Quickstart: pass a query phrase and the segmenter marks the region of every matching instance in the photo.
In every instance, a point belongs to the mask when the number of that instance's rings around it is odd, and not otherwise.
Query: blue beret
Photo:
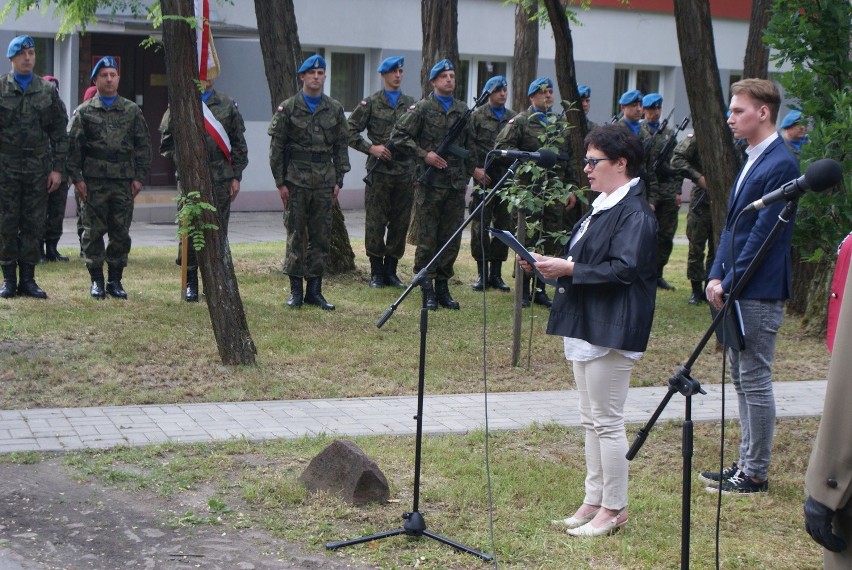
[[[305,73],[311,69],[326,69],[326,63],[323,57],[318,54],[314,54],[306,59],[300,67],[297,72],[299,74]]]
[[[445,71],[454,70],[454,67],[451,61],[447,59],[443,59],[436,64],[431,68],[429,79],[431,81],[435,79],[441,72]]]
[[[92,71],[90,76],[91,80],[94,80],[100,70],[104,68],[113,68],[118,70],[118,65],[114,57],[110,56],[104,56],[96,63]]]
[[[7,51],[7,58],[11,58],[17,55],[21,50],[35,47],[34,39],[27,35],[22,35],[14,38],[9,44]]]
[[[383,60],[380,65],[377,69],[377,72],[381,74],[387,73],[395,70],[398,68],[403,68],[404,64],[404,57],[396,56],[392,56],[394,57],[389,57]]]
[[[642,93],[638,90],[633,90],[625,92],[620,98],[618,103],[621,105],[629,105],[637,102],[641,102],[642,97]]]
[[[487,81],[483,89],[491,93],[500,90],[508,86],[505,76],[494,76]]]
[[[648,108],[662,107],[663,97],[658,93],[650,93],[652,94],[645,95],[642,99],[642,106]]]
[[[530,83],[528,91],[528,96],[532,96],[537,92],[546,88],[553,89],[553,83],[550,78],[545,76],[536,79]]]
[[[591,94],[591,88],[587,85],[578,85],[578,94],[580,99],[590,98]]]
[[[783,119],[780,125],[782,129],[790,128],[799,122],[802,121],[803,117],[801,111],[795,110],[791,110]]]

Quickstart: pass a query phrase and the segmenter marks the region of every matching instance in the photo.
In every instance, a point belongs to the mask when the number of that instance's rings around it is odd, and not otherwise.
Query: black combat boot
[[[7,265],[2,265],[3,278],[2,287],[0,287],[0,298],[11,298],[15,296],[17,291],[17,284],[16,265],[14,262]]]
[[[19,280],[17,290],[17,294],[35,298],[46,299],[47,295],[45,291],[40,288],[35,281],[34,276],[35,265],[19,262]]]
[[[113,297],[126,300],[128,296],[122,285],[121,281],[123,274],[123,267],[108,265],[108,277],[105,288],[106,293]]]
[[[457,301],[453,299],[450,293],[447,280],[435,280],[435,293],[436,299],[439,305],[446,308],[456,310],[460,310],[460,305]]]
[[[312,277],[307,278],[307,291],[304,299],[304,303],[319,306],[324,310],[331,311],[335,310],[335,306],[327,301],[322,294],[322,276]]]
[[[471,286],[472,289],[476,291],[481,291],[488,286],[488,281],[484,274],[484,261],[480,260],[477,260],[477,268],[478,272],[477,277],[473,284]]]
[[[369,258],[371,267],[371,278],[369,284],[370,288],[384,288],[386,283],[385,276],[385,272],[383,260],[382,258],[370,256]]]
[[[531,302],[531,296],[530,292],[531,288],[531,278],[526,275],[524,275],[522,282],[522,299],[521,304],[522,308],[526,308],[530,306]]]
[[[438,310],[438,305],[434,289],[432,279],[426,278],[421,283],[421,288],[423,295],[423,308],[433,311]]]
[[[62,261],[66,262],[70,260],[67,256],[63,256],[57,249],[58,245],[58,239],[54,240],[48,240],[44,242],[45,246],[45,257],[48,262]]]
[[[535,292],[533,296],[533,302],[536,304],[548,307],[548,308],[552,306],[552,301],[548,296],[546,292],[546,287],[544,283],[537,279],[536,278],[535,288]]]
[[[385,280],[387,285],[398,288],[404,288],[405,284],[400,279],[397,274],[398,259],[387,256],[383,259]]]
[[[46,243],[43,239],[40,243],[40,258],[39,262],[41,263],[45,263],[49,261],[46,251]]]
[[[304,302],[304,297],[303,280],[301,276],[290,276],[290,285],[291,293],[286,305],[292,309],[301,307]]]
[[[705,296],[701,281],[691,281],[692,293],[688,301],[689,304],[693,305],[697,305],[705,300]]]
[[[673,291],[677,289],[668,283],[660,274],[657,279],[657,288],[664,290]]]
[[[504,292],[509,292],[511,289],[504,281],[502,277],[502,262],[498,261],[491,261],[489,264],[489,270],[488,285],[493,288],[497,289]]]
[[[187,302],[198,302],[199,298],[198,291],[198,268],[193,269],[187,269],[187,276],[184,300]]]
[[[90,293],[91,297],[100,300],[104,299],[106,296],[103,271],[102,267],[89,267],[88,269],[92,282]]]

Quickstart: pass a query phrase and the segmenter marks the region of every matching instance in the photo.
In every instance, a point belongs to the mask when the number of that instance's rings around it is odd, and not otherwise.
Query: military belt
[[[130,160],[131,156],[130,152],[122,152],[91,148],[86,150],[86,157],[111,162],[122,162]]]
[[[290,155],[290,160],[299,160],[320,163],[327,163],[331,161],[333,156],[331,153],[317,152],[293,151]]]
[[[29,156],[37,154],[46,154],[50,151],[47,145],[36,147],[22,147],[6,143],[2,143],[0,146],[0,154],[15,157],[20,157]]]

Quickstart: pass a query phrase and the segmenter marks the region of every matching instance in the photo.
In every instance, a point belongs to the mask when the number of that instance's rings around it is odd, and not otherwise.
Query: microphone
[[[795,200],[802,194],[809,190],[816,192],[820,192],[837,185],[840,181],[842,173],[840,164],[832,159],[821,159],[811,164],[802,176],[785,184],[779,188],[765,195],[760,199],[755,201],[744,208],[743,212],[756,211],[782,200],[791,201]]]
[[[494,153],[498,155],[523,161],[532,161],[545,168],[550,168],[555,165],[558,157],[556,153],[543,148],[535,152],[531,152],[516,150],[495,150]]]

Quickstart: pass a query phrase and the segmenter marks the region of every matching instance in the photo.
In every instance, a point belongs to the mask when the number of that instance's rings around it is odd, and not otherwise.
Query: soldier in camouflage
[[[400,88],[404,70],[404,57],[389,57],[382,61],[376,72],[382,75],[383,89],[364,99],[348,118],[349,132],[349,146],[367,155],[366,167],[370,174],[365,192],[365,248],[371,267],[370,287],[380,288],[389,285],[396,287],[404,287],[397,274],[398,261],[404,255],[406,236],[410,223],[414,192],[413,188],[414,162],[412,158],[401,153],[395,153],[387,146],[394,124],[415,102],[413,98],[402,93]],[[370,143],[361,135],[366,128]]]
[[[664,268],[667,264],[673,248],[673,242],[678,222],[678,213],[680,207],[683,178],[669,166],[670,157],[661,157],[660,165],[653,173],[652,183],[648,187],[647,199],[658,221],[657,244],[657,287],[666,290],[675,290],[663,277]],[[650,173],[663,148],[674,133],[670,128],[661,129],[660,121],[663,99],[657,92],[643,96],[642,105],[645,117],[641,124],[640,130],[641,134],[640,138],[645,144],[645,171]]]
[[[417,227],[417,243],[414,266],[415,273],[426,267],[441,246],[447,242],[464,218],[466,185],[472,174],[478,183],[485,183],[486,177],[484,169],[476,167],[476,154],[470,122],[454,143],[459,150],[444,157],[435,152],[456,120],[467,112],[466,104],[452,97],[456,84],[454,65],[445,58],[433,66],[430,72],[430,80],[434,91],[416,103],[400,118],[391,141],[394,148],[414,159],[417,165],[417,174],[422,175],[430,166],[437,171],[430,183],[418,182],[415,189],[415,215]],[[454,274],[453,266],[459,252],[461,235],[453,240],[422,281],[423,306],[430,310],[437,310],[438,305],[457,311],[461,306],[450,294],[448,281]]]
[[[205,90],[201,94],[202,103],[207,107],[212,115],[211,123],[215,121],[214,127],[222,136],[220,143],[205,131],[204,138],[213,185],[213,196],[220,228],[227,237],[231,205],[239,193],[242,174],[248,163],[248,152],[244,134],[245,128],[244,122],[235,101],[226,95],[213,89],[216,73],[211,69],[205,82]],[[187,283],[184,299],[188,302],[198,302],[198,270],[196,250],[190,244],[187,262]],[[160,153],[163,157],[176,160],[174,137],[170,125],[170,112],[167,108],[159,128],[161,134]],[[176,263],[181,263],[180,252]]]
[[[150,169],[151,161],[151,147],[147,125],[140,109],[136,104],[118,95],[120,77],[116,59],[106,55],[96,63],[92,71],[91,78],[98,90],[98,95],[80,105],[73,113],[69,129],[71,147],[68,160],[69,175],[82,204],[81,215],[83,226],[82,247],[92,283],[90,294],[94,299],[103,299],[108,294],[114,298],[128,299],[121,282],[131,247],[129,231],[133,216],[134,202]],[[108,279],[104,285],[103,262],[108,264]],[[104,248],[104,235],[108,235],[109,243]]]
[[[57,190],[48,194],[44,232],[41,247],[41,261],[48,262],[62,261],[66,262],[70,259],[58,252],[58,243],[62,236],[67,198],[68,184],[64,177]],[[59,80],[52,76],[43,76],[44,79],[51,82],[58,91],[59,88]]]
[[[46,298],[47,294],[35,283],[35,266],[40,260],[40,245],[44,230],[48,194],[61,187],[68,147],[68,138],[66,133],[67,113],[53,85],[32,73],[36,60],[35,43],[31,37],[24,35],[13,39],[8,46],[7,55],[12,65],[12,71],[0,77],[0,260],[3,276],[0,298],[11,298],[17,294],[38,298]]]
[[[547,77],[541,77],[530,83],[528,94],[531,105],[528,109],[515,116],[497,136],[495,147],[499,150],[516,150],[533,152],[544,146],[547,133],[548,117],[553,116],[553,81]],[[541,217],[543,233],[553,234],[567,231],[565,216],[567,212],[576,206],[576,197],[572,192],[566,204],[555,203],[548,206],[541,212],[533,213],[534,217]],[[572,153],[568,136],[563,136],[563,141],[556,150],[560,156],[548,176],[570,184],[576,184],[577,175],[571,159]],[[546,292],[544,283],[539,281],[533,286],[531,282],[532,277],[524,278],[522,304],[526,308],[531,302],[548,307],[552,304]],[[547,255],[560,255],[563,250],[558,240],[552,237],[547,237],[544,242],[541,253]],[[533,184],[531,175],[520,175],[517,182],[522,185]]]
[[[304,61],[298,72],[303,85],[302,90],[279,105],[267,132],[272,138],[270,146],[270,167],[284,207],[287,243],[284,271],[290,278],[291,295],[286,304],[291,308],[299,308],[304,303],[316,305],[325,310],[334,310],[334,306],[325,299],[322,293],[322,281],[325,268],[325,258],[330,252],[333,204],[343,184],[343,177],[350,169],[348,157],[348,127],[343,108],[339,102],[323,94],[326,62],[320,55],[313,55]],[[307,278],[307,292],[303,286],[303,278]]]
[[[590,131],[598,126],[595,122],[589,120],[588,115],[590,111],[591,103],[591,88],[587,85],[578,85],[578,93],[583,113],[587,123],[587,130]]]
[[[471,121],[477,153],[477,166],[485,168],[487,178],[485,186],[478,185],[474,187],[469,208],[471,212],[477,207],[489,190],[503,175],[506,169],[501,166],[499,161],[492,161],[485,167],[487,154],[493,149],[498,134],[517,113],[506,107],[508,81],[502,76],[496,76],[489,79],[483,88],[490,93],[488,104],[475,109],[471,116]],[[471,222],[471,254],[477,263],[478,273],[476,281],[471,285],[474,290],[480,291],[489,286],[507,292],[511,289],[502,279],[502,264],[508,259],[508,247],[500,240],[489,236],[485,227],[507,230],[511,228],[511,216],[508,206],[495,196]]]

